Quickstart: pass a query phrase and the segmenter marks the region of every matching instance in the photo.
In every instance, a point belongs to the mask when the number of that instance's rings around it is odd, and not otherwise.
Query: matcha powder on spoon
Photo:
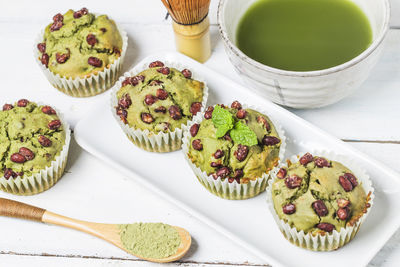
[[[135,223],[133,224],[123,224],[119,225],[120,231],[120,237],[124,248],[136,255],[146,258],[153,258],[155,259],[166,258],[176,253],[181,243],[181,239],[176,229],[169,225],[161,223]]]

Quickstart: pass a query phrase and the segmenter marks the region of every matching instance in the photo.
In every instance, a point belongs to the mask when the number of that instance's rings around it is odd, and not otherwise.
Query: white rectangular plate
[[[265,193],[249,200],[237,201],[224,200],[211,194],[199,183],[184,159],[181,151],[169,153],[153,153],[144,151],[132,144],[124,134],[111,114],[109,102],[105,102],[78,123],[75,129],[75,137],[80,146],[105,162],[186,210],[260,257],[273,266],[365,266],[385,243],[400,225],[400,212],[398,212],[398,204],[400,197],[400,175],[343,142],[333,137],[286,110],[258,96],[249,90],[200,64],[178,53],[169,53],[147,57],[144,61],[156,60],[180,62],[199,74],[205,79],[210,89],[209,105],[219,103],[229,104],[235,99],[243,103],[256,105],[268,110],[272,117],[282,125],[288,138],[286,156],[314,149],[328,149],[354,158],[371,176],[376,192],[376,196],[372,211],[354,240],[339,250],[332,252],[314,252],[299,248],[288,242],[282,235],[267,208]]]

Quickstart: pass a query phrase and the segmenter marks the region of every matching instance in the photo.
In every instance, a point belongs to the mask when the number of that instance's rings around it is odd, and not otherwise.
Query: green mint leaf
[[[234,128],[230,131],[230,135],[233,141],[236,143],[244,145],[251,146],[258,144],[257,136],[256,136],[255,132],[251,130],[248,126],[239,121],[239,122],[236,123]]]
[[[225,135],[228,131],[232,129],[234,125],[234,119],[232,114],[227,110],[217,105],[214,109],[212,115],[212,121],[214,125],[217,129],[216,133],[216,137],[219,138]]]

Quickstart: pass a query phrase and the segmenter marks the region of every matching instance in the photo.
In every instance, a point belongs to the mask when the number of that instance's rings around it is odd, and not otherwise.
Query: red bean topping
[[[18,153],[15,153],[10,156],[10,160],[16,163],[24,163],[26,160],[26,158],[22,155]]]
[[[191,105],[190,110],[191,114],[195,115],[201,110],[202,104],[203,103],[197,102],[193,102]]]
[[[230,169],[227,167],[223,167],[219,169],[216,172],[217,177],[222,178],[223,178],[227,177],[230,173]]]
[[[326,232],[332,232],[335,228],[335,226],[329,223],[320,223],[316,225],[317,228]]]
[[[70,56],[70,52],[68,48],[68,53],[63,54],[57,53],[56,54],[56,61],[61,64],[65,63],[69,58]]]
[[[59,21],[63,21],[63,15],[60,13],[57,14],[53,16],[53,21],[55,22]]]
[[[181,73],[183,74],[185,78],[190,79],[192,76],[192,72],[190,70],[186,69],[183,69]]]
[[[63,24],[64,26],[63,21],[54,21],[52,25],[50,26],[50,30],[51,32],[56,31],[57,31],[62,28]]]
[[[211,167],[216,168],[223,166],[222,165],[222,163],[220,162],[211,162],[210,165]]]
[[[320,168],[325,167],[329,167],[330,165],[328,161],[324,158],[320,157],[317,157],[314,161],[315,165]]]
[[[339,207],[340,208],[344,208],[349,206],[350,205],[350,201],[346,199],[340,198],[341,199],[337,199],[337,203]]]
[[[280,169],[277,174],[276,176],[278,177],[276,178],[283,179],[285,178],[287,174],[287,170],[284,168],[280,168]]]
[[[154,95],[148,94],[147,96],[146,94],[144,101],[146,105],[150,105],[154,104],[157,100],[157,99]]]
[[[46,66],[46,68],[48,67],[49,59],[49,55],[47,53],[43,53],[41,59],[41,63]]]
[[[105,28],[100,28],[100,30],[104,33],[108,30]]]
[[[18,99],[17,106],[20,107],[26,107],[29,102],[27,99],[20,99],[19,101]]]
[[[182,118],[182,115],[180,110],[178,106],[174,105],[173,105],[171,106],[170,106],[168,110],[169,112],[170,117],[174,119],[174,120],[178,120]]]
[[[348,216],[349,218],[349,213],[350,211],[348,207],[343,207],[345,208],[339,208],[337,211],[337,217],[341,220],[347,220]]]
[[[52,107],[48,106],[43,106],[41,109],[42,112],[49,115],[53,115],[57,113],[56,112]]]
[[[120,118],[123,123],[126,124],[128,123],[127,119],[127,115],[128,115],[127,111],[123,109],[120,108],[122,107],[117,107],[116,112],[117,114]]]
[[[44,53],[46,49],[46,43],[38,43],[37,46],[38,50],[42,53]]]
[[[282,209],[284,211],[282,212],[288,215],[292,214],[296,212],[296,208],[295,204],[291,203],[284,205]]]
[[[4,177],[7,181],[10,177],[14,177],[15,174],[16,176],[15,172],[11,171],[13,170],[9,168],[5,168],[4,171]]]
[[[61,125],[61,121],[59,120],[53,120],[48,123],[48,128],[52,130],[58,129]]]
[[[87,43],[92,46],[94,46],[97,42],[96,36],[93,34],[88,34],[86,38]]]
[[[343,189],[347,192],[349,192],[353,190],[353,186],[349,179],[346,178],[348,177],[342,176],[339,177],[339,182]]]
[[[234,152],[234,156],[238,159],[237,160],[241,162],[242,161],[247,157],[249,151],[249,147],[244,145],[239,144],[238,147],[238,149]]]
[[[312,160],[313,162],[313,158],[312,154],[307,152],[307,153],[302,156],[299,160],[300,164],[304,165],[304,166],[311,162]]]
[[[268,146],[272,146],[277,144],[280,143],[280,139],[274,136],[271,136],[265,135],[262,140],[263,145]]]
[[[233,176],[235,179],[242,178],[244,175],[244,173],[242,169],[236,169]]]
[[[321,217],[328,215],[328,210],[325,204],[322,200],[318,200],[312,203],[312,207],[318,216]]]
[[[190,128],[190,133],[192,137],[195,137],[197,135],[200,125],[196,123],[197,124],[193,124]]]
[[[164,75],[168,75],[170,73],[170,69],[167,67],[162,67],[156,70],[159,71],[157,72],[164,74]]]
[[[231,108],[238,109],[238,110],[242,109],[242,106],[240,102],[236,101],[234,101],[233,103],[232,101]]]
[[[93,66],[96,67],[101,67],[103,63],[102,60],[96,57],[89,57],[88,60],[88,64]]]
[[[285,179],[285,184],[289,189],[293,189],[301,186],[302,180],[302,178],[294,174],[290,176]]]
[[[44,147],[50,147],[52,145],[52,141],[50,139],[43,135],[40,135],[38,138],[38,142]]]
[[[210,106],[209,107],[208,106],[204,115],[205,120],[206,119],[210,119],[212,118],[212,114],[214,109],[214,107]]]
[[[11,104],[4,104],[3,107],[3,111],[5,111],[13,109],[15,107]]]
[[[88,9],[86,8],[82,8],[81,10],[74,12],[73,17],[76,19],[82,17],[84,15],[88,14]]]
[[[143,82],[145,78],[143,75],[137,75],[139,76],[129,77],[128,77],[122,82],[122,86],[125,86],[129,84],[133,86],[136,86],[139,82]]]
[[[257,118],[257,122],[263,124],[263,125],[268,132],[270,131],[270,125],[267,120],[267,119],[262,116],[258,116]]]
[[[163,67],[164,65],[164,63],[160,61],[155,61],[149,64],[149,68],[159,67]]]
[[[141,118],[143,122],[149,124],[153,122],[154,120],[154,119],[150,113],[141,113]]]
[[[166,108],[164,106],[160,106],[156,108],[153,110],[157,113],[166,113]]]
[[[158,80],[154,80],[150,82],[149,85],[152,86],[156,86],[162,84],[163,82]]]
[[[200,139],[196,139],[192,141],[192,145],[193,149],[200,151],[203,149],[203,146]]]
[[[248,112],[244,109],[241,109],[237,111],[236,116],[238,119],[244,119],[246,117],[247,113]]]
[[[227,141],[232,142],[232,138],[231,138],[229,133],[227,133],[222,137]]]
[[[215,159],[218,159],[224,156],[224,151],[220,150],[222,149],[217,149],[215,153],[213,155]]]
[[[25,147],[21,147],[19,150],[19,154],[23,156],[24,156],[27,161],[30,160],[32,160],[35,156],[35,154],[30,149]]]
[[[348,179],[351,183],[354,189],[358,184],[356,177],[353,174],[349,173],[345,173],[343,176]]]
[[[124,109],[128,109],[132,103],[131,99],[129,94],[124,94],[120,99],[119,98],[118,105]]]
[[[164,100],[168,98],[168,92],[165,90],[161,88],[159,89],[157,89],[156,93],[156,97],[161,100]]]

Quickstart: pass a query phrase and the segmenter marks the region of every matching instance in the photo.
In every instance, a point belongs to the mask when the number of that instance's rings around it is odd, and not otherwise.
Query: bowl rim
[[[373,52],[381,45],[387,33],[389,28],[390,14],[391,8],[389,0],[380,0],[384,2],[384,20],[383,29],[368,48],[363,51],[362,53],[348,61],[339,65],[325,69],[313,71],[290,71],[276,68],[265,65],[249,57],[244,53],[232,42],[228,36],[225,23],[222,19],[223,15],[222,14],[223,8],[226,2],[230,0],[219,0],[218,8],[217,13],[217,19],[220,36],[221,36],[226,46],[237,56],[242,60],[251,65],[263,71],[271,72],[271,73],[285,76],[300,77],[311,77],[327,75],[341,71],[351,67],[359,63],[369,56]]]

